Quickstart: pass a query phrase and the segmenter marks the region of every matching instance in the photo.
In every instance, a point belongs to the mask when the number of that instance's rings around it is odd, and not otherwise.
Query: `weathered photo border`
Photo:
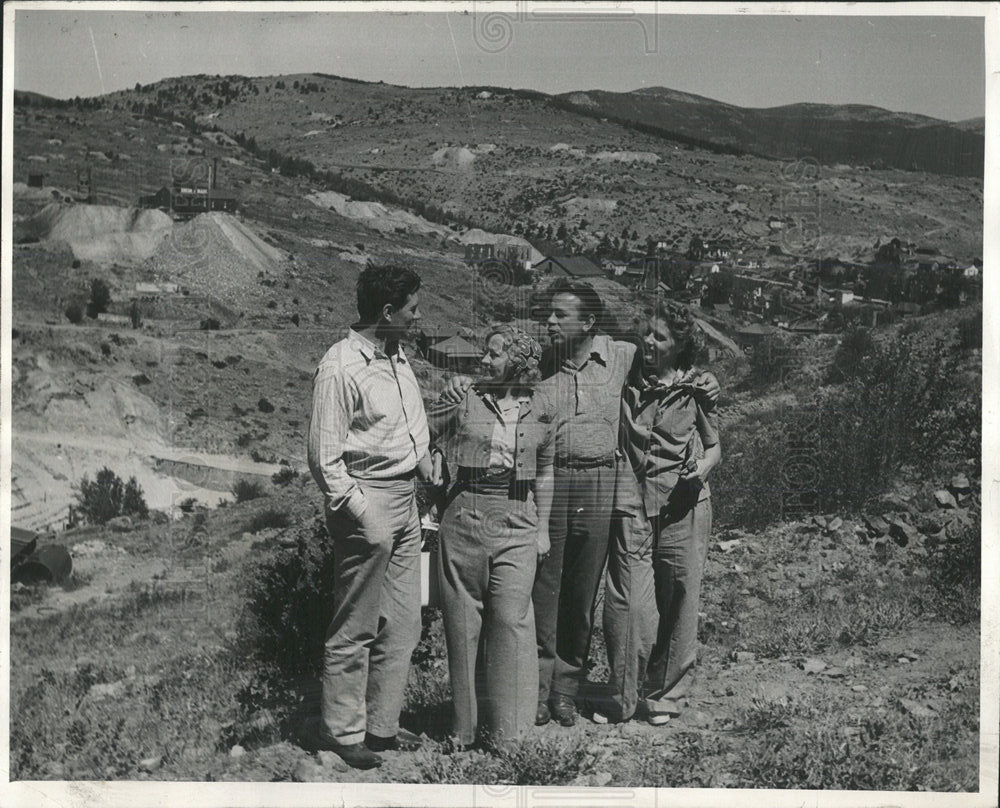
[[[450,806],[541,808],[575,805],[682,806],[726,806],[748,804],[767,806],[997,806],[1000,710],[1000,436],[998,366],[1000,355],[1000,106],[1000,3],[689,3],[637,2],[612,4],[463,1],[459,2],[329,2],[248,3],[14,2],[4,5],[2,232],[2,272],[0,278],[2,381],[0,440],[0,513],[3,563],[0,567],[0,768],[0,805],[72,808],[91,806],[187,805],[196,806]],[[14,32],[19,10],[113,10],[118,13],[167,12],[330,12],[469,11],[469,34],[487,54],[502,49],[524,21],[557,23],[571,15],[598,25],[637,25],[636,46],[652,54],[659,45],[658,28],[645,26],[643,15],[656,14],[661,25],[668,25],[673,15],[730,14],[796,16],[965,16],[981,18],[985,29],[986,122],[985,143],[983,279],[984,321],[983,374],[983,520],[979,792],[962,794],[882,792],[588,788],[386,784],[344,784],[9,781],[10,763],[10,577],[8,560],[11,501],[11,351],[12,287],[13,83],[16,58]]]

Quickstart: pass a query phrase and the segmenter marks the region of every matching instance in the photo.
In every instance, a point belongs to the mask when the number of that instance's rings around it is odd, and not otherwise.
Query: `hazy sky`
[[[89,96],[167,77],[199,73],[255,75],[318,72],[412,86],[494,85],[557,92],[581,89],[630,90],[645,86],[665,86],[753,108],[798,102],[859,103],[955,120],[984,115],[984,23],[976,17],[794,17],[675,15],[581,19],[564,13],[556,18],[527,10],[489,19],[480,3],[472,13],[380,13],[63,11],[45,10],[15,12],[15,87],[59,97]]]

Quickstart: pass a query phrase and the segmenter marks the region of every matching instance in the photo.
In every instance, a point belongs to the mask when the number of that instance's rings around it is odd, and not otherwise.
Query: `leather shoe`
[[[552,714],[560,724],[565,727],[571,727],[575,725],[577,714],[575,704],[572,698],[561,694],[557,694],[552,697],[550,702]]]
[[[396,735],[388,738],[366,733],[365,740],[365,745],[374,752],[397,751],[415,751],[421,748],[423,742],[420,737],[404,729],[400,728]]]
[[[551,714],[548,705],[543,701],[538,703],[535,718],[535,726],[541,726],[546,725],[551,719]]]
[[[341,744],[331,738],[325,728],[317,724],[307,725],[302,734],[303,745],[309,752],[330,751],[338,755],[346,763],[353,768],[365,770],[379,767],[382,763],[382,758],[363,743]]]

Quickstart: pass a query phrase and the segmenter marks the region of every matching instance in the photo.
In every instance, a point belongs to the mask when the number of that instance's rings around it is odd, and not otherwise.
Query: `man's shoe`
[[[550,703],[552,716],[564,727],[571,727],[575,725],[577,714],[575,705],[573,699],[560,693],[551,698]]]
[[[374,752],[397,751],[409,752],[419,750],[423,743],[420,737],[400,727],[396,735],[388,738],[366,733],[365,740],[365,745]]]
[[[551,718],[552,717],[548,706],[544,701],[540,701],[537,706],[535,721],[535,726],[543,726],[550,722]]]
[[[307,724],[302,733],[302,743],[304,748],[311,752],[324,751],[330,751],[338,755],[346,763],[353,768],[365,770],[379,767],[382,763],[381,757],[367,747],[364,743],[344,744],[337,743],[317,721],[316,723]]]

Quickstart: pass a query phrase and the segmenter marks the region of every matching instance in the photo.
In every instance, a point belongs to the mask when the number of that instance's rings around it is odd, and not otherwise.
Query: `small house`
[[[548,256],[534,265],[533,269],[539,274],[545,276],[549,275],[581,279],[600,277],[605,277],[605,273],[599,264],[588,256],[579,255],[571,256]]]
[[[427,357],[435,366],[458,373],[473,373],[477,371],[480,365],[482,353],[475,345],[459,335],[451,337],[436,343],[427,350]]]

